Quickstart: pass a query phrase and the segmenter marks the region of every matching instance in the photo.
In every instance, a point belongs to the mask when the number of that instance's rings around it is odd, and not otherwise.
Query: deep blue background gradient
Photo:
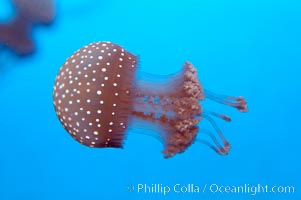
[[[30,200],[137,199],[301,199],[300,131],[301,63],[301,1],[297,0],[247,0],[243,1],[233,0],[165,0],[109,0],[62,0],[57,2],[57,15],[53,27],[38,27],[33,34],[37,47],[37,54],[27,58],[18,58],[3,49],[0,54],[0,200]],[[233,147],[229,155],[224,157],[217,155],[207,147],[199,143],[195,143],[184,153],[167,160],[161,154],[162,144],[151,137],[143,135],[149,131],[144,129],[141,134],[129,133],[123,149],[92,149],[82,146],[72,139],[62,127],[55,114],[52,102],[52,88],[56,74],[66,58],[79,48],[94,41],[111,41],[121,45],[140,57],[140,70],[157,74],[169,74],[178,71],[187,59],[197,67],[200,79],[204,87],[213,91],[226,94],[246,96],[250,111],[245,114],[215,103],[205,103],[206,109],[221,112],[231,115],[233,120],[230,124],[219,120],[218,124]],[[208,191],[200,194],[149,194],[133,192],[126,192],[126,185],[139,183],[172,185],[179,183],[184,185],[189,183],[201,186],[205,184],[233,185],[254,184],[283,186],[290,185],[295,186],[295,194],[266,194],[260,193],[255,196],[248,194],[213,194]],[[8,19],[13,12],[6,0],[2,0],[0,4],[1,20]],[[201,122],[200,127],[210,127],[208,123]]]

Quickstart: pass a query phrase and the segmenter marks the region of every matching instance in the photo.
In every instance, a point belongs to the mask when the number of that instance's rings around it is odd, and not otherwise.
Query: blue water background
[[[1,49],[0,98],[0,200],[22,199],[36,200],[129,199],[301,199],[300,131],[301,63],[301,2],[297,0],[251,0],[242,1],[206,0],[165,1],[159,0],[113,0],[109,1],[85,0],[63,0],[56,3],[57,15],[52,27],[38,27],[33,34],[37,47],[37,53],[28,58],[19,58],[8,52]],[[234,120],[230,123],[216,120],[233,147],[228,156],[219,156],[202,144],[195,143],[184,153],[167,160],[160,154],[163,148],[161,143],[151,137],[144,135],[148,130],[128,135],[124,149],[91,149],[80,145],[72,139],[62,127],[55,115],[52,102],[52,88],[56,74],[67,57],[80,47],[94,41],[111,41],[121,45],[140,57],[140,70],[156,74],[169,74],[178,71],[187,59],[197,67],[200,79],[204,87],[216,92],[234,95],[242,95],[248,100],[249,113],[240,113],[233,109],[213,103],[204,103],[207,109],[231,115]],[[171,187],[178,183],[183,185],[194,184],[202,187],[206,184],[230,185],[259,184],[273,186],[295,186],[295,194],[252,194],[217,193],[213,194],[207,188],[206,192],[177,194],[172,192],[166,195],[132,192],[126,192],[127,185],[148,184],[163,184]],[[1,18],[5,19],[13,13],[8,3],[2,0],[0,4]],[[211,128],[208,123],[201,122],[201,127]]]

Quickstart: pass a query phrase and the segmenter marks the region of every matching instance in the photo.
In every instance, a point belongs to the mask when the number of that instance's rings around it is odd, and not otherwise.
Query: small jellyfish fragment
[[[55,11],[54,0],[13,0],[14,3],[17,9],[17,13],[23,18],[32,23],[36,23],[49,24],[54,20],[55,15]]]
[[[54,0],[13,0],[14,5],[16,8],[16,14],[12,21],[0,24],[0,44],[6,46],[13,51],[19,55],[27,55],[33,53],[35,49],[35,46],[31,35],[33,27],[38,24],[43,24],[47,25],[51,24],[54,19],[55,13]]]
[[[32,53],[34,50],[34,44],[31,38],[31,25],[25,21],[21,18],[16,18],[15,20],[9,23],[4,24],[0,24],[0,44],[2,44],[13,50],[19,55],[24,55]]]
[[[198,133],[202,132],[197,125],[203,119],[207,119],[214,127],[223,144],[222,146],[210,131],[204,132],[212,138],[214,144],[200,140],[220,155],[226,155],[230,149],[230,145],[216,125],[211,116],[218,117],[227,121],[231,121],[230,117],[217,113],[204,111],[200,102],[207,98],[234,107],[243,112],[247,111],[246,102],[242,96],[238,98],[219,95],[205,92],[197,76],[197,71],[191,63],[185,62],[181,71],[173,75],[161,77],[155,75],[143,74],[138,78],[137,68],[138,60],[136,56],[118,45],[110,42],[94,42],[74,52],[61,67],[56,77],[53,92],[53,103],[58,118],[65,129],[75,140],[86,146],[100,148],[112,147],[117,148],[122,148],[129,127],[141,127],[153,130],[158,133],[164,146],[163,154],[166,159],[183,152],[197,140]]]

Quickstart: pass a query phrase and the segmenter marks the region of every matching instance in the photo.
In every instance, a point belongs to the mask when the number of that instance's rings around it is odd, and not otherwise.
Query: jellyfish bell
[[[197,76],[197,71],[191,63],[185,62],[180,72],[169,76],[159,76],[137,73],[137,57],[120,46],[110,42],[94,42],[78,50],[66,60],[58,72],[55,82],[53,93],[53,101],[56,113],[65,130],[77,141],[86,146],[100,148],[112,147],[117,148],[122,148],[129,127],[145,128],[153,130],[159,134],[164,146],[163,154],[166,159],[184,151],[197,140],[197,136],[200,131],[198,125],[202,118],[210,120],[223,143],[221,146],[212,133],[208,132],[214,143],[202,142],[223,156],[229,152],[230,145],[209,115],[217,116],[223,119],[231,119],[227,116],[215,113],[204,113],[200,101],[204,100],[207,96]],[[212,93],[207,97],[219,102],[236,107],[241,111],[246,111],[246,104],[243,98],[225,97]]]

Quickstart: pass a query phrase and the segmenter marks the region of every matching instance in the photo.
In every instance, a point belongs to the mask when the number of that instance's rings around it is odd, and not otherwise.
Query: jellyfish
[[[52,23],[54,19],[55,15],[55,13],[54,0],[13,0],[14,5],[16,6],[17,12],[18,17],[25,19],[30,23],[34,24],[36,23],[43,24],[47,25]]]
[[[0,44],[7,46],[8,48],[12,50],[19,55],[27,55],[33,53],[35,48],[33,40],[31,36],[33,27],[34,25],[41,24],[49,25],[53,21],[55,13],[53,0],[13,0],[14,5],[16,8],[16,14],[13,19],[9,22],[4,23],[0,24]]]
[[[94,148],[122,148],[130,126],[131,127],[143,128],[155,131],[165,147],[162,152],[166,159],[184,151],[196,141],[201,141],[220,155],[228,155],[230,145],[212,118],[218,117],[227,121],[231,120],[229,116],[203,110],[201,103],[206,98],[231,106],[242,112],[247,112],[247,105],[244,97],[233,97],[220,95],[204,90],[197,76],[197,69],[189,62],[185,62],[181,70],[176,74],[164,76],[137,73],[138,60],[136,56],[118,45],[110,42],[95,42],[81,48],[68,58],[59,71],[56,77],[53,92],[53,102],[57,117],[67,132],[77,141],[86,146]],[[208,142],[198,139],[197,135],[202,132],[198,125],[203,118],[211,122],[220,138],[220,141],[211,131],[204,131],[212,138],[213,143]]]
[[[10,22],[11,23],[0,24],[0,42],[1,44],[6,46],[10,49],[11,49],[16,53],[19,55],[27,55],[33,52],[34,50],[34,44],[31,38],[31,28],[30,24],[26,23],[28,22],[22,18],[17,18]]]

